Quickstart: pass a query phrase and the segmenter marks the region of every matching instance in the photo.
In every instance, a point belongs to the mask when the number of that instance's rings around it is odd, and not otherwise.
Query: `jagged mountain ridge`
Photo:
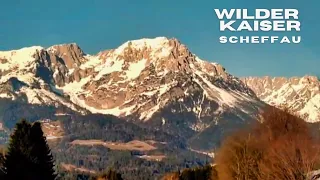
[[[221,65],[204,61],[190,52],[188,48],[176,39],[170,39],[162,37],[152,39],[144,39],[129,41],[114,49],[103,51],[95,55],[88,55],[76,44],[65,44],[44,48],[38,46],[11,51],[0,52],[1,65],[0,96],[7,99],[23,101],[30,104],[49,105],[57,108],[64,107],[83,114],[94,113],[110,114],[120,117],[124,117],[128,120],[161,129],[172,134],[191,137],[196,134],[198,138],[206,131],[215,129],[218,137],[227,132],[218,125],[227,123],[229,127],[247,123],[256,115],[260,107],[265,106],[255,95],[253,91],[237,78],[229,74]]]
[[[106,50],[94,55],[86,54],[76,43],[56,45],[46,48],[37,46],[10,51],[0,51],[0,121],[10,128],[22,117],[32,121],[45,120],[46,126],[54,129],[58,126],[51,126],[50,120],[54,120],[62,129],[61,134],[47,134],[47,140],[53,142],[52,151],[59,156],[74,158],[72,162],[79,162],[83,156],[90,156],[99,148],[95,146],[81,147],[89,149],[87,154],[77,155],[78,151],[72,144],[75,139],[117,142],[126,142],[137,140],[161,144],[155,153],[161,153],[169,158],[180,160],[187,164],[180,164],[184,167],[189,164],[187,159],[196,163],[198,156],[189,154],[206,154],[220,145],[220,141],[231,132],[257,119],[255,117],[266,104],[258,98],[263,99],[255,84],[233,76],[226,71],[221,65],[202,60],[191,52],[188,48],[177,40],[161,37],[152,39],[143,39],[126,42],[116,49]],[[102,159],[110,156],[110,149],[99,147]],[[138,167],[129,159],[125,166],[130,169],[134,169]],[[102,164],[100,159],[98,163],[103,168],[113,163]],[[124,161],[122,156],[114,161]],[[268,89],[262,86],[262,92]],[[169,159],[172,164],[176,160]],[[138,157],[130,156],[133,160]],[[0,136],[0,143],[4,140]],[[283,85],[279,84],[280,90]]]
[[[273,77],[264,76],[266,77],[249,77],[241,79],[246,85],[254,91],[259,98],[270,105],[280,107],[278,108],[288,109],[288,110],[310,122],[318,122],[320,119],[320,82],[318,78],[314,76],[294,77],[290,78],[278,77],[271,78]]]

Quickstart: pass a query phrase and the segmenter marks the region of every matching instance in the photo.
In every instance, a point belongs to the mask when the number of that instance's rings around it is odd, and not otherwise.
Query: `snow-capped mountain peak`
[[[3,93],[17,98],[21,93],[26,92],[28,99],[34,99],[30,102],[49,102],[42,99],[49,99],[33,95],[44,89],[49,92],[53,92],[54,98],[50,95],[50,104],[65,105],[74,109],[78,106],[95,113],[113,114],[119,116],[136,116],[142,120],[147,120],[173,102],[186,101],[194,101],[192,107],[197,103],[198,108],[187,107],[186,111],[191,111],[200,119],[206,111],[201,103],[206,101],[216,103],[219,110],[231,108],[247,113],[244,102],[248,101],[253,102],[258,101],[252,92],[247,88],[235,77],[227,73],[221,65],[202,60],[191,52],[186,46],[174,38],[159,37],[151,39],[144,39],[128,41],[117,48],[100,52],[96,55],[87,55],[76,43],[55,45],[46,49],[38,47],[28,48],[28,51],[22,49],[17,62],[32,62],[32,68],[23,73],[14,70],[2,77],[2,83],[6,83],[12,76],[23,82],[27,81],[27,86],[16,91],[9,90]],[[67,94],[71,99],[62,98],[64,103],[59,96]],[[197,100],[189,100],[197,93]],[[12,55],[8,58],[14,59],[16,55]],[[28,87],[34,88],[30,91]]]
[[[135,40],[126,42],[118,48],[101,52],[97,56],[88,55],[84,56],[85,59],[81,65],[71,73],[76,81],[69,83],[59,85],[61,90],[68,93],[72,97],[72,101],[93,112],[100,113],[111,114],[119,116],[126,116],[134,114],[140,114],[139,119],[150,119],[152,115],[168,104],[170,100],[165,97],[166,94],[170,94],[172,90],[177,90],[179,95],[170,97],[173,99],[177,99],[189,95],[189,86],[197,86],[203,95],[203,100],[208,98],[222,106],[242,109],[242,101],[258,101],[253,93],[248,89],[235,77],[227,73],[221,65],[204,61],[199,58],[190,52],[187,47],[175,39],[161,38]],[[77,74],[81,74],[80,78]]]
[[[311,122],[316,122],[320,120],[320,82],[317,77],[313,76],[306,76],[302,77],[294,77],[290,78],[278,77],[254,77],[242,78],[243,82],[247,84],[256,94],[260,99],[271,105],[276,106],[281,108],[285,108],[289,110],[295,114]]]
[[[139,49],[141,50],[145,48],[150,49],[156,50],[168,48],[169,42],[170,41],[168,38],[164,37],[158,37],[153,39],[149,38],[145,38],[137,40],[134,40],[128,41],[123,44],[117,48],[116,47],[115,53],[117,54],[121,54],[126,48],[130,47],[134,49]]]
[[[0,51],[0,69],[2,72],[11,70],[12,69],[20,69],[18,70],[24,69],[31,66],[35,61],[34,55],[36,52],[41,50],[44,49],[43,47],[39,46],[31,46],[33,47],[22,48],[17,50],[5,51]]]

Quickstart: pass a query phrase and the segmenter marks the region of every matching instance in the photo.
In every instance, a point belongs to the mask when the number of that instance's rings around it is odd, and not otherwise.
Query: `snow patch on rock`
[[[33,63],[35,62],[35,58],[33,56],[36,52],[41,50],[44,49],[43,47],[39,46],[34,46],[30,47],[24,48],[18,50],[6,51],[0,51],[0,59],[1,59],[5,60],[1,63],[0,64],[0,70],[20,69],[25,69],[28,67],[30,68]]]

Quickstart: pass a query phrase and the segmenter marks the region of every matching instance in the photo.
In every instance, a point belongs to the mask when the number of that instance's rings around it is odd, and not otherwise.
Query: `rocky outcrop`
[[[68,69],[72,69],[77,67],[80,66],[83,61],[85,61],[85,57],[84,59],[85,54],[82,50],[77,44],[73,43],[72,44],[68,44],[52,46],[46,50],[48,51],[55,62],[59,61],[65,65]]]

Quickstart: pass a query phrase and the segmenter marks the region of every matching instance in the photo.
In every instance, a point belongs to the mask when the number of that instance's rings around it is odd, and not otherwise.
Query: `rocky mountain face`
[[[139,179],[158,176],[174,167],[185,168],[203,164],[214,155],[213,149],[220,145],[221,139],[232,131],[256,120],[258,113],[268,104],[287,108],[304,116],[310,121],[318,121],[320,100],[319,82],[315,77],[292,78],[256,78],[252,77],[240,79],[230,74],[219,64],[202,60],[176,39],[160,37],[152,39],[144,39],[129,41],[114,49],[102,51],[95,55],[86,54],[77,44],[63,44],[45,48],[37,46],[9,51],[0,51],[0,144],[8,141],[9,131],[19,119],[25,118],[31,121],[41,121],[52,151],[55,155],[57,164],[75,167],[80,161],[83,166],[77,168],[99,171],[112,163],[123,174],[127,172],[127,179]],[[145,145],[152,146],[152,150],[135,152],[120,148],[126,145],[133,146],[131,142],[139,142]],[[153,157],[163,157],[159,162],[149,161]],[[80,141],[84,144],[73,144]],[[150,176],[144,176],[148,171]],[[136,172],[138,166],[141,171]],[[138,176],[133,178],[133,174]]]
[[[0,97],[5,107],[4,112],[0,113],[3,122],[8,125],[8,122],[17,121],[17,116],[13,117],[7,114],[15,114],[16,109],[11,107],[13,102],[17,108],[23,104],[34,109],[45,107],[49,108],[45,117],[49,119],[55,118],[57,113],[78,113],[83,115],[93,113],[110,114],[149,128],[157,129],[173,135],[187,138],[190,144],[196,144],[202,148],[211,148],[216,145],[215,139],[219,139],[230,130],[250,122],[257,114],[260,108],[265,105],[245,83],[228,73],[221,65],[204,61],[190,52],[188,48],[177,40],[161,37],[153,39],[143,39],[126,42],[116,49],[103,51],[95,55],[87,55],[77,44],[68,44],[56,45],[49,48],[37,47],[31,47],[18,50],[0,52]],[[19,109],[19,113],[33,120],[44,118],[35,110],[31,113],[26,113],[30,109],[23,110]],[[210,138],[210,143],[199,145],[199,139]]]
[[[320,82],[318,78],[313,76],[305,76],[303,77],[294,77],[290,78],[278,77],[273,78],[269,77],[254,77],[242,78],[241,80],[246,84],[248,88],[252,89],[260,99],[269,104],[277,107],[286,109],[303,118],[310,122],[318,122],[320,119]]]

